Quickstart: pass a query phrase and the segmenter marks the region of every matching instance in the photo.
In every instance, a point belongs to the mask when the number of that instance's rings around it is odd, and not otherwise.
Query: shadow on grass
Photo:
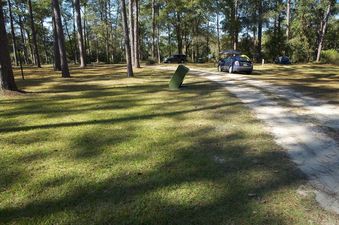
[[[246,145],[238,146],[231,143],[235,141],[241,143],[243,139],[247,139],[246,135],[239,133],[227,137],[227,142],[220,142],[220,137],[211,138],[207,136],[188,148],[177,149],[171,159],[153,168],[149,171],[133,171],[118,176],[114,175],[98,182],[82,183],[75,185],[61,197],[34,201],[19,207],[0,208],[1,221],[6,222],[13,222],[18,218],[41,218],[63,212],[82,213],[81,217],[71,218],[66,222],[73,224],[213,224],[289,224],[283,216],[268,210],[257,211],[260,207],[260,198],[285,187],[300,182],[301,177],[292,174],[296,174],[285,155],[277,152],[267,152],[257,155],[247,154],[250,146]],[[42,189],[56,188],[73,181],[75,177],[62,176],[51,179],[44,183]],[[258,180],[254,182],[250,176],[253,172],[280,170],[269,179]],[[136,161],[146,161],[148,156],[136,154],[123,159],[119,158],[120,163],[132,163]],[[201,136],[213,130],[209,128],[190,132],[190,135]],[[211,161],[216,153],[222,158],[226,159],[225,163],[215,163]],[[78,142],[78,149],[86,149],[89,144],[85,142]],[[208,147],[207,143],[219,144],[208,150],[200,146],[202,145]],[[257,197],[249,197],[248,193],[255,193]],[[170,144],[169,140],[164,140],[162,145]]]
[[[241,115],[243,109],[240,102],[221,91],[221,86],[202,80],[190,83],[178,92],[167,91],[167,75],[158,76],[157,83],[142,85],[133,82],[117,88],[88,84],[53,85],[48,91],[63,94],[54,96],[42,96],[37,99],[18,99],[13,102],[5,100],[5,105],[18,103],[12,112],[0,113],[5,118],[25,116],[25,113],[41,114],[40,121],[35,125],[21,125],[15,122],[4,123],[0,130],[0,134],[5,136],[10,143],[15,133],[24,138],[10,145],[19,149],[23,146],[36,144],[28,154],[10,159],[1,159],[0,188],[4,191],[17,184],[28,193],[22,198],[26,201],[17,204],[6,204],[0,207],[0,221],[4,223],[57,224],[196,224],[206,225],[225,224],[290,224],[289,218],[273,209],[265,204],[266,199],[284,189],[301,183],[304,179],[278,147],[273,145],[270,136],[263,134],[251,134],[239,126],[250,126],[258,122],[251,117]],[[104,118],[86,118],[80,121],[51,123],[43,121],[45,117],[57,115],[61,118],[74,114],[87,114],[95,109],[105,112],[122,109],[130,109],[119,114],[109,114]],[[26,165],[38,165],[49,160],[56,161],[53,172],[40,182],[33,178],[47,172],[44,167],[24,170]],[[45,150],[41,143],[52,137],[51,143],[66,142],[65,148],[56,152],[51,149]],[[242,121],[235,129],[229,122],[240,117]],[[138,113],[131,110],[140,106],[147,107]],[[65,103],[65,94],[75,102]],[[152,101],[159,97],[164,99],[158,102]],[[165,91],[165,97],[156,95]],[[82,101],[94,99],[95,103]],[[213,100],[215,94],[222,97]],[[163,123],[159,129],[159,119]],[[24,185],[29,180],[29,186]]]

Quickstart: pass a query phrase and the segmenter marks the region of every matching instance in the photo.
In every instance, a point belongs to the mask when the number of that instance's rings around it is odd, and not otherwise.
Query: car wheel
[[[233,66],[230,66],[229,69],[229,73],[233,73]]]
[[[253,71],[251,70],[252,71],[248,71],[247,74],[252,74]]]

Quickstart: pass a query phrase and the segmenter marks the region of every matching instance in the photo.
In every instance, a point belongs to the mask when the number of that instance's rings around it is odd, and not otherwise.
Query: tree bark
[[[34,52],[34,48],[31,40],[31,34],[30,34],[28,29],[25,30],[27,35],[29,45],[30,53],[31,60],[30,60],[33,65],[34,65],[35,61],[36,61]]]
[[[167,25],[168,33],[168,41],[169,51],[169,55],[172,55],[172,50],[171,35],[171,29],[170,25]]]
[[[260,0],[258,0],[258,36],[257,53],[257,59],[258,61],[261,60],[262,56],[262,52],[261,54],[262,48],[262,30],[263,18],[262,20],[263,14],[262,1]]]
[[[132,59],[132,65],[134,68],[135,64],[135,60],[134,55],[135,55],[134,50],[135,50],[134,43],[134,34],[133,36],[134,30],[134,15],[133,10],[135,2],[135,0],[129,0],[129,30],[130,28],[129,36],[131,49]]]
[[[127,16],[125,0],[120,0],[122,15],[122,23],[124,32],[125,48],[126,53],[127,69],[127,76],[129,77],[133,77],[132,59],[131,54],[131,48],[129,36],[129,31],[128,27]]]
[[[286,36],[288,41],[290,37],[290,22],[291,12],[290,14],[291,10],[291,0],[287,0],[286,16]]]
[[[70,38],[70,43],[72,39],[73,44],[72,46],[73,46],[74,62],[74,64],[77,64],[78,60],[77,53],[77,40],[76,42],[77,37],[75,36],[77,36],[76,31],[76,25],[75,10],[75,6],[73,0],[72,2],[73,6],[72,9],[73,21],[72,19],[73,25],[72,23],[73,27],[72,38],[71,40]],[[66,26],[67,28],[67,25]]]
[[[33,43],[34,47],[35,61],[36,65],[40,68],[41,68],[41,65],[39,51],[37,43],[36,33],[35,29],[33,13],[31,0],[28,0],[29,8],[30,18],[32,34]]]
[[[52,7],[55,20],[56,30],[59,48],[60,60],[62,75],[63,78],[69,78],[70,76],[67,60],[65,48],[65,40],[63,31],[62,26],[61,15],[60,11],[59,4],[58,0],[52,0]]]
[[[157,25],[157,60],[159,65],[161,63],[161,59],[160,44],[160,26],[158,22]]]
[[[78,42],[79,51],[80,61],[80,67],[82,68],[86,66],[86,53],[84,47],[84,41],[82,29],[81,13],[80,8],[80,0],[74,0],[75,11],[76,15],[77,32]]]
[[[27,43],[26,39],[24,35],[24,25],[22,21],[21,15],[19,15],[19,20],[20,32],[21,40],[23,48],[24,56],[24,60],[25,64],[28,64],[29,60],[28,54],[27,47],[26,48]]]
[[[221,51],[220,40],[220,29],[219,25],[220,26],[219,11],[217,11],[217,16],[216,14],[217,20],[217,40],[218,54],[218,58],[219,60],[219,55]]]
[[[15,32],[14,27],[13,18],[11,2],[12,1],[8,0],[8,4],[10,19],[11,31],[13,43],[13,50],[15,62],[16,65],[19,66],[18,54],[17,47]]]
[[[2,2],[0,2],[0,53],[1,51],[0,58],[0,91],[8,90],[13,91],[17,91],[17,87],[14,78],[11,62],[8,46],[8,42],[7,33],[5,28],[5,24],[3,10]]]
[[[319,40],[318,42],[317,55],[316,61],[318,62],[320,61],[321,53],[323,45],[325,35],[327,27],[328,22],[333,5],[331,0],[330,0],[328,4],[327,9],[325,13],[324,17],[321,21],[320,28],[318,32]]]
[[[181,17],[180,12],[177,12],[176,18],[177,16],[176,27],[176,32],[177,42],[178,54],[182,54],[182,45],[183,47],[182,39],[181,22]]]
[[[155,44],[156,28],[156,23],[155,10],[156,12],[155,7],[156,7],[155,0],[152,0],[152,6],[151,4],[152,12],[152,38],[151,55],[154,60],[156,56],[155,55]]]
[[[139,32],[139,0],[134,0],[134,10],[135,14],[134,23],[134,56],[135,66],[136,68],[140,68],[140,52],[139,39],[140,41]]]
[[[53,35],[54,41],[53,41],[54,59],[54,71],[61,71],[60,53],[59,49],[58,38],[56,25],[55,18],[54,14],[52,12],[52,17]]]
[[[234,22],[236,25],[233,31],[233,50],[237,50],[238,40],[238,0],[235,0],[234,3],[234,10],[233,8],[234,12],[233,17]]]

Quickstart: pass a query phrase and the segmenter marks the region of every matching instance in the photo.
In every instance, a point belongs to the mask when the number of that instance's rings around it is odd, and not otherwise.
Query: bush
[[[291,52],[290,56],[293,63],[305,63],[311,61],[312,61],[314,53],[314,52],[310,45],[306,40],[305,38],[301,37],[298,37],[291,39],[288,44],[289,47]]]
[[[339,65],[339,52],[333,49],[329,49],[331,50],[323,50],[321,53],[321,62],[324,63],[330,63],[334,64]]]
[[[150,59],[147,59],[146,65],[152,65],[156,64],[156,60],[152,58],[148,58]]]

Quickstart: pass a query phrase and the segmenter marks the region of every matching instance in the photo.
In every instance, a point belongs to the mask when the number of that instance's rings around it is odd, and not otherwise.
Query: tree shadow
[[[13,164],[13,160],[0,160],[2,168],[8,168],[6,173],[2,169],[0,180],[5,180],[2,190],[7,190],[12,184],[21,184],[27,181],[31,185],[24,187],[27,193],[23,204],[4,204],[0,209],[1,222],[9,223],[56,224],[202,224],[290,224],[290,220],[283,214],[272,209],[263,201],[285,189],[303,183],[304,178],[279,147],[274,145],[270,136],[259,131],[254,134],[242,126],[257,126],[258,121],[250,116],[241,117],[247,113],[238,99],[230,100],[230,95],[224,92],[220,85],[205,81],[189,82],[181,91],[173,92],[167,90],[167,75],[160,75],[154,83],[139,84],[134,81],[122,87],[110,87],[93,84],[84,84],[85,90],[71,82],[67,85],[48,89],[52,95],[43,96],[39,99],[18,99],[12,115],[20,117],[26,113],[41,114],[42,122],[29,125],[7,124],[0,128],[0,134],[6,136],[7,142],[12,134],[22,134],[25,140],[17,142],[17,149],[26,144],[44,142],[43,133],[47,137],[56,136],[51,142],[65,147],[56,153],[49,149],[17,157]],[[110,114],[103,118],[89,117],[74,121],[70,120],[51,123],[42,119],[59,115],[63,111],[60,118],[75,114],[87,114],[96,109],[107,113],[121,108],[130,109],[119,114]],[[26,165],[34,164],[38,165],[47,159],[55,162],[49,175],[40,180],[30,180],[32,175],[27,175],[32,169],[24,169]],[[12,113],[7,112],[0,114],[5,118],[10,118]],[[144,105],[145,109],[136,112],[131,110]],[[154,102],[160,92],[164,94],[161,100]],[[85,99],[94,99],[96,103],[81,101]],[[75,100],[70,103],[65,102],[65,97]],[[47,168],[40,168],[39,173],[47,172]]]

